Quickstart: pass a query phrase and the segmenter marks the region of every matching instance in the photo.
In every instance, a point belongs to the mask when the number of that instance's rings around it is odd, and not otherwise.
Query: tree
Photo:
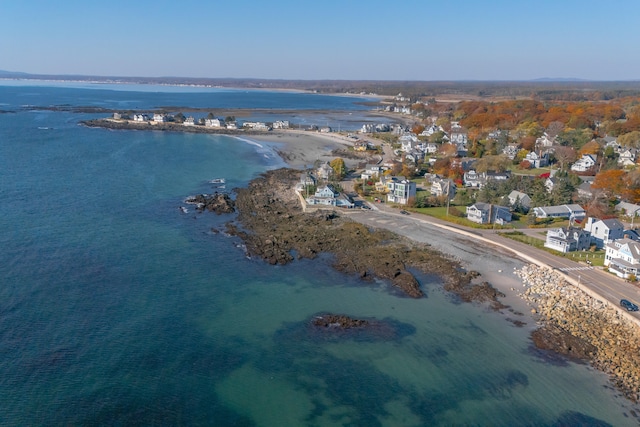
[[[341,158],[336,158],[330,162],[330,165],[334,172],[334,176],[335,176],[337,180],[342,180],[346,174],[346,168],[344,160]]]
[[[640,131],[631,131],[633,132],[626,133],[617,137],[617,142],[621,145],[626,147],[639,148],[640,146]]]
[[[602,171],[596,175],[591,188],[602,190],[609,197],[621,194],[624,187],[624,182],[625,172],[618,169],[611,170]]]
[[[556,160],[559,164],[560,169],[563,170],[566,165],[575,161],[577,158],[576,150],[572,147],[564,146],[555,147],[554,156]]]
[[[580,149],[578,153],[581,155],[586,154],[597,154],[599,153],[601,148],[599,144],[594,140],[592,140],[587,143]]]

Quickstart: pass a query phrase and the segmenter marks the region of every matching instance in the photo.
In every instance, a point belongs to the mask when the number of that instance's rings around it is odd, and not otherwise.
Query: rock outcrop
[[[227,193],[215,193],[211,195],[201,194],[187,198],[185,202],[189,204],[196,204],[196,210],[201,212],[205,210],[219,214],[228,213],[233,213],[235,210],[235,203]]]
[[[630,399],[636,402],[640,401],[640,328],[620,313],[618,309],[607,302],[594,299],[581,290],[565,281],[560,274],[552,270],[531,265],[521,269],[518,273],[523,280],[524,290],[520,295],[533,304],[533,312],[540,316],[541,329],[533,334],[534,343],[541,348],[547,348],[570,356],[589,360],[594,367],[609,374],[614,384]]]

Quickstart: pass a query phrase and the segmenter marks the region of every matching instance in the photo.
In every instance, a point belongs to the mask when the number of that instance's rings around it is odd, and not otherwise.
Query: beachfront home
[[[167,117],[166,114],[156,113],[153,116],[153,122],[159,123],[163,123],[167,121]]]
[[[144,122],[149,121],[149,119],[148,115],[144,114],[135,114],[134,117],[134,121],[140,122]]]
[[[324,186],[318,187],[314,195],[306,199],[307,205],[318,206],[330,206],[352,208],[354,207],[354,203],[349,198],[335,190],[333,186],[329,184]]]
[[[186,118],[183,124],[183,125],[188,126],[195,126],[196,124],[195,118],[191,116],[190,116]]]
[[[552,229],[548,230],[544,246],[551,249],[564,253],[572,251],[585,250],[590,249],[590,233],[582,228],[568,226],[570,227]]]
[[[278,121],[273,122],[273,129],[289,129],[290,125],[289,121],[278,120]]]
[[[209,119],[205,119],[205,126],[208,127],[213,127],[220,128],[225,126],[224,120],[223,120],[216,118],[207,118]]]
[[[403,177],[390,177],[386,180],[387,194],[387,201],[391,203],[406,204],[416,199],[416,183],[406,179]]]
[[[466,210],[467,219],[478,224],[503,224],[512,220],[512,214],[507,207],[485,203],[478,202],[467,207]]]
[[[604,265],[611,272],[622,278],[627,279],[638,276],[638,270],[640,267],[640,243],[627,238],[624,238],[610,242],[605,245],[606,251]]]
[[[586,222],[584,229],[591,233],[591,243],[597,245],[595,246],[599,249],[603,248],[607,243],[614,240],[624,238],[624,226],[621,222],[614,218],[609,219],[599,220],[597,218],[589,217]]]
[[[581,219],[585,217],[586,213],[584,209],[579,205],[575,204],[567,204],[569,205],[552,206],[534,207],[533,210],[535,214],[536,218],[542,219],[547,218]]]

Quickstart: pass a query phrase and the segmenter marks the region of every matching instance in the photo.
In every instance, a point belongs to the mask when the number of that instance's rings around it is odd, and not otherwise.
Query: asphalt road
[[[429,239],[452,239],[452,232],[458,233],[455,240],[464,239],[472,246],[477,246],[480,239],[481,245],[495,245],[495,249],[506,249],[512,252],[515,257],[520,258],[527,262],[534,262],[539,265],[546,265],[563,273],[568,281],[583,288],[601,299],[609,301],[614,307],[619,307],[619,301],[624,298],[637,303],[640,302],[640,287],[625,281],[601,269],[589,266],[585,263],[579,263],[566,258],[560,257],[526,244],[500,236],[492,230],[480,230],[452,224],[429,216],[413,213],[407,214],[401,214],[399,209],[376,203],[370,205],[372,210],[359,210],[349,216],[353,219],[371,226],[390,229],[411,237],[421,234],[419,240],[429,243]],[[637,323],[640,323],[640,312],[630,313]]]

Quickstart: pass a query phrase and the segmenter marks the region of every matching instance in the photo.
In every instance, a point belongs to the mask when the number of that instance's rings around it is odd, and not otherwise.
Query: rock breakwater
[[[520,295],[535,307],[532,311],[539,316],[541,328],[533,334],[534,343],[541,348],[551,349],[569,356],[588,359],[595,368],[609,374],[613,383],[626,397],[635,402],[640,401],[640,328],[610,303],[593,298],[578,288],[566,282],[561,274],[553,270],[533,265],[528,265],[517,272],[523,282],[524,290]]]

